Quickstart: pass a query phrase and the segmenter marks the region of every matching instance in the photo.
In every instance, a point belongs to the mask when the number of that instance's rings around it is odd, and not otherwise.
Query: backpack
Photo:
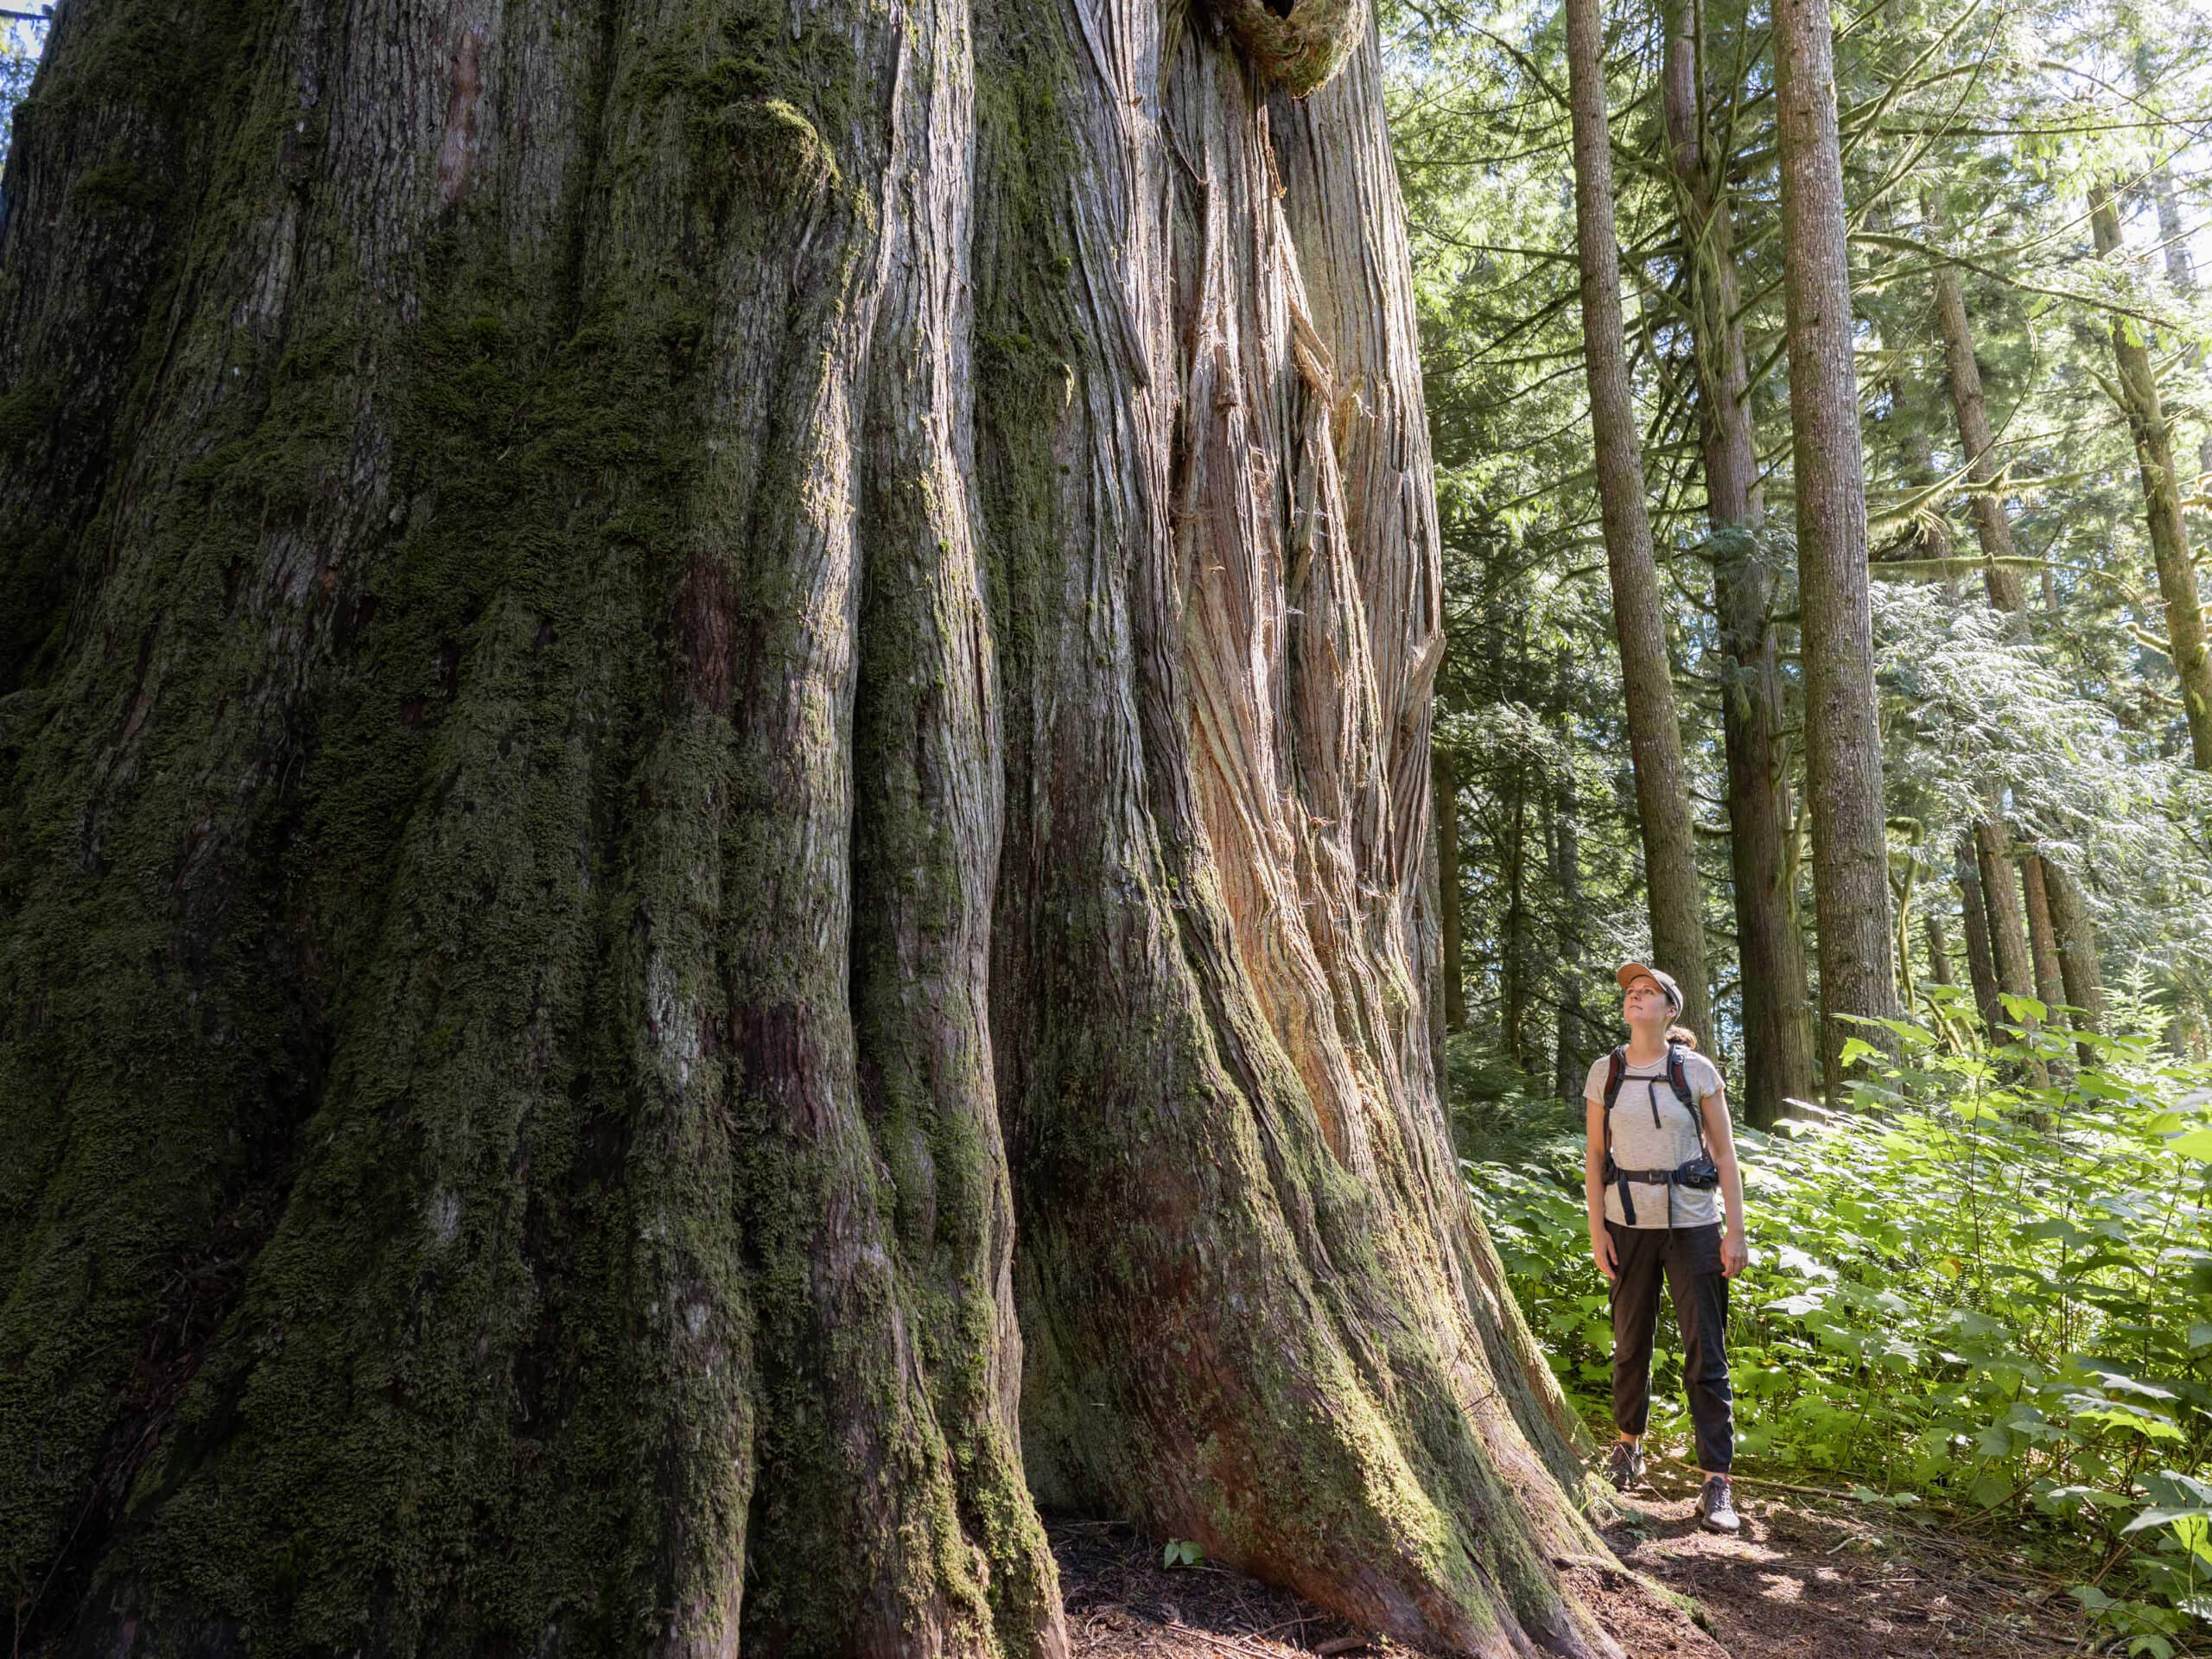
[[[1690,1115],[1699,1143],[1698,1155],[1673,1170],[1624,1171],[1616,1164],[1611,1153],[1611,1117],[1627,1071],[1626,1046],[1616,1047],[1611,1054],[1604,1096],[1605,1145],[1603,1179],[1618,1190],[1624,1222],[1630,1226],[1637,1224],[1630,1184],[1663,1185],[1667,1189],[1669,1224],[1672,1220],[1672,1188],[1676,1185],[1708,1191],[1719,1185],[1719,1173],[1705,1146],[1700,1106],[1687,1081],[1684,1052],[1675,1042],[1667,1044],[1667,1083]],[[1661,1125],[1654,1091],[1650,1103],[1656,1128]]]

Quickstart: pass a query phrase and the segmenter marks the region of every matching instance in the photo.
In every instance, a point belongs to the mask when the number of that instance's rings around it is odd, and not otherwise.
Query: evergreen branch
[[[2157,327],[2178,328],[2185,325],[2170,315],[2147,311],[2091,294],[2039,285],[2007,274],[1995,267],[1960,254],[1939,252],[1914,239],[1891,232],[1869,231],[1853,234],[1852,241],[1923,256],[1926,263],[1915,266],[1901,265],[1853,285],[1861,291],[1881,288],[1904,277],[1922,276],[1948,265],[1964,269],[2017,290],[2075,302],[2089,308],[2126,316]]]

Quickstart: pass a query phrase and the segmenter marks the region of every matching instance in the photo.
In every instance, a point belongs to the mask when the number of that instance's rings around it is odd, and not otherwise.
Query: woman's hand
[[[1617,1265],[1614,1243],[1609,1230],[1599,1225],[1590,1231],[1593,1258],[1599,1272],[1610,1285],[1617,1278]]]
[[[1724,1276],[1732,1279],[1745,1272],[1748,1263],[1748,1245],[1745,1235],[1740,1228],[1730,1227],[1726,1231],[1722,1243],[1721,1262]]]

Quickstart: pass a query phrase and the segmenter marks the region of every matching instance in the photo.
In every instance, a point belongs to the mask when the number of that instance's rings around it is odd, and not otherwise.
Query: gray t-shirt
[[[1625,1170],[1674,1169],[1696,1156],[1700,1147],[1699,1127],[1667,1080],[1664,1055],[1648,1065],[1628,1064],[1611,1116],[1612,1153],[1616,1164]],[[1721,1223],[1723,1210],[1719,1191],[1637,1183],[1633,1185],[1637,1228],[1692,1227]],[[1684,1079],[1700,1103],[1722,1087],[1722,1081],[1713,1063],[1700,1052],[1684,1052]],[[1592,1062],[1586,1085],[1586,1098],[1602,1106],[1610,1068],[1610,1052]],[[1607,1184],[1605,1201],[1606,1219],[1625,1226],[1618,1184]]]

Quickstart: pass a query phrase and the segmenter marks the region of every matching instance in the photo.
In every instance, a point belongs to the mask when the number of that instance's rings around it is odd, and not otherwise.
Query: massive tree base
[[[1435,1092],[1427,1005],[1427,689],[1439,647],[1436,536],[1410,300],[1370,22],[1357,0],[855,3],[74,0],[16,125],[0,302],[0,1546],[22,1653],[1062,1654],[1067,1643],[1033,1498],[1131,1518],[1412,1643],[1464,1655],[1611,1652],[1553,1566],[1599,1548],[1578,1510],[1578,1435],[1460,1187]]]

